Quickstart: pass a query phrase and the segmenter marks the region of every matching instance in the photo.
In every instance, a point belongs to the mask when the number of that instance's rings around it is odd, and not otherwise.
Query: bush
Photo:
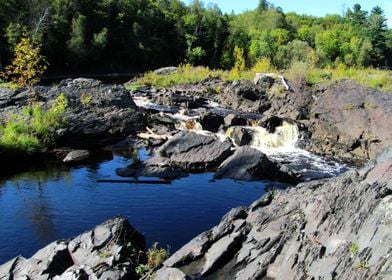
[[[168,249],[160,248],[157,246],[159,245],[156,241],[148,251],[147,254],[147,264],[140,264],[136,267],[135,272],[144,279],[151,279],[147,277],[145,276],[151,276],[154,271],[167,259],[169,255],[169,251]]]
[[[271,61],[269,58],[263,58],[259,60],[258,60],[254,66],[253,65],[252,72],[259,73],[266,73],[275,71],[274,67],[272,66]]]
[[[0,125],[0,145],[3,149],[20,151],[30,154],[38,152],[45,148],[54,144],[55,130],[61,126],[63,113],[65,112],[67,105],[67,101],[64,95],[62,93],[53,103],[49,109],[45,111],[41,106],[36,104],[24,109],[21,115],[14,115],[10,117],[4,125]]]
[[[35,84],[39,82],[39,78],[45,71],[47,67],[45,59],[40,53],[41,49],[40,46],[35,46],[30,38],[24,37],[15,47],[14,53],[14,58],[11,65],[5,66],[5,71],[2,76],[11,81],[22,87],[26,86],[31,87]]]

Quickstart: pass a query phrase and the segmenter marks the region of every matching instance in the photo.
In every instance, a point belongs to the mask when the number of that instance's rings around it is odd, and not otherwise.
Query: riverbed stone
[[[215,179],[219,179],[228,178],[236,180],[240,180],[249,181],[266,179],[283,182],[294,183],[298,183],[301,179],[300,175],[296,173],[286,166],[270,160],[264,153],[254,148],[247,146],[242,146],[237,149],[234,154],[225,160],[219,167],[214,176]]]
[[[62,127],[55,132],[55,136],[56,144],[76,148],[84,148],[92,146],[99,146],[99,140],[112,137],[124,137],[130,135],[134,135],[138,132],[144,130],[147,124],[147,119],[141,110],[137,107],[129,93],[122,85],[106,85],[97,80],[81,78],[76,79],[68,79],[61,81],[58,85],[50,87],[42,86],[36,86],[32,89],[19,89],[0,97],[0,122],[4,122],[11,114],[21,114],[22,110],[29,105],[30,100],[33,98],[40,105],[47,109],[51,107],[58,96],[63,95],[67,101],[67,107],[62,122]]]
[[[258,150],[247,146],[245,146],[237,149],[234,154],[224,161],[220,166],[214,175],[215,179],[229,178],[237,180],[258,180],[267,178],[269,173],[272,173],[273,164],[269,160],[265,154]]]
[[[221,116],[217,114],[209,112],[207,112],[200,117],[199,122],[204,130],[207,130],[213,132],[218,132],[219,129],[224,122],[224,118]]]
[[[63,162],[67,163],[71,163],[80,162],[85,160],[89,158],[90,154],[88,150],[75,150],[70,152],[69,152],[63,160]]]
[[[176,179],[186,177],[187,173],[179,167],[168,158],[158,156],[154,156],[142,162],[138,162],[131,165],[125,168],[120,168],[116,169],[116,174],[122,177],[155,177],[165,179]]]
[[[232,154],[232,145],[231,141],[227,139],[222,142],[216,136],[210,135],[204,135],[194,132],[183,131],[176,135],[170,139],[162,146],[158,149],[157,153],[164,157],[168,157],[176,165],[190,172],[197,172],[209,170],[215,168],[228,157]]]

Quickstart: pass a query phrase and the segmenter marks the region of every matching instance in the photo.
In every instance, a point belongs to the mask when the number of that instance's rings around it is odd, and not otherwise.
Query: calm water
[[[122,156],[114,155],[113,159],[85,166],[70,168],[63,167],[45,168],[20,174],[0,183],[0,264],[18,255],[29,257],[36,251],[52,241],[77,235],[116,215],[124,215],[135,228],[144,234],[149,244],[156,241],[163,245],[170,245],[172,253],[196,235],[216,224],[229,209],[242,205],[248,205],[265,193],[266,182],[237,182],[226,180],[211,182],[212,173],[194,175],[175,181],[170,185],[150,185],[107,183],[96,183],[97,179],[121,179],[115,175],[115,169],[126,165],[128,160]]]

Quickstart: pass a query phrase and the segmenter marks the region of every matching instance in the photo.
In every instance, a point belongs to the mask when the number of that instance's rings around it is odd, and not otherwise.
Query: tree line
[[[183,63],[208,66],[214,68],[230,69],[235,65],[234,50],[240,50],[244,57],[246,65],[250,67],[262,59],[267,59],[274,66],[280,69],[289,67],[296,62],[305,63],[312,67],[334,67],[341,64],[352,67],[388,67],[392,65],[392,29],[388,28],[386,18],[381,7],[376,6],[370,11],[364,11],[359,4],[347,9],[343,15],[328,15],[321,17],[291,13],[284,13],[282,9],[265,0],[260,0],[257,8],[240,14],[224,14],[217,5],[205,4],[198,0],[194,0],[188,6],[179,0],[0,0],[0,28],[3,35],[0,39],[0,67],[11,62],[16,45],[26,36],[41,47],[42,52],[49,64],[49,73],[63,73],[141,71],[158,67]]]

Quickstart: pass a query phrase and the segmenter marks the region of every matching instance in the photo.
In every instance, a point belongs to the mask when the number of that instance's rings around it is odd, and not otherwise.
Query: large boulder
[[[176,165],[190,172],[199,172],[213,169],[217,167],[228,157],[232,154],[232,143],[228,138],[222,142],[215,136],[204,135],[194,132],[183,131],[174,136],[158,149],[158,153],[160,156],[167,157]]]
[[[210,131],[213,132],[218,132],[219,129],[222,124],[223,126],[224,120],[225,119],[221,116],[217,114],[209,112],[205,112],[207,113],[202,114],[199,120],[199,122],[204,130]]]
[[[238,148],[233,155],[226,159],[219,167],[213,177],[217,179],[228,178],[236,180],[243,180],[248,181],[266,179],[274,180],[282,182],[288,182],[297,183],[301,177],[289,169],[285,169],[281,168],[280,164],[270,161],[266,155],[257,149],[248,146],[244,146]]]
[[[190,278],[221,279],[374,279],[392,279],[392,261],[390,257],[392,240],[392,160],[389,152],[359,171],[353,170],[332,179],[307,182],[283,191],[273,191],[253,203],[247,209],[243,207],[231,210],[218,225],[194,238],[171,256],[156,274],[161,275],[174,268],[180,270]]]
[[[145,244],[144,237],[139,233],[123,218],[118,217],[109,220],[97,226],[93,229],[71,239],[58,241],[53,242],[37,252],[29,259],[19,256],[0,266],[0,279],[136,279],[135,268],[139,261],[140,252],[145,251]]]
[[[310,129],[314,145],[313,149],[318,152],[346,157],[356,157],[362,159],[373,158],[381,151],[392,144],[392,112],[390,108],[392,107],[392,93],[382,92],[364,87],[352,81],[345,80],[336,83],[328,87],[316,100],[311,110]]]

